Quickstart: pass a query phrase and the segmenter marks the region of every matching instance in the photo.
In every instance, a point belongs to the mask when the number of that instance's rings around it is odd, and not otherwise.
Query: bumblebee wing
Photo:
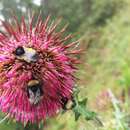
[[[29,94],[29,98],[33,98],[34,96],[34,94],[31,89],[28,90]]]

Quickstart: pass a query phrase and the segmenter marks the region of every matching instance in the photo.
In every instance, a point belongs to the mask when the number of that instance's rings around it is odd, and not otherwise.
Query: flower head
[[[64,105],[64,99],[68,100],[72,98],[73,88],[75,80],[74,73],[76,69],[75,65],[79,62],[74,54],[79,54],[80,50],[69,49],[76,45],[77,41],[67,44],[65,44],[68,40],[72,38],[72,34],[64,37],[65,27],[60,31],[56,32],[56,28],[59,24],[59,20],[55,22],[50,25],[48,25],[50,17],[49,15],[46,20],[42,21],[40,14],[36,23],[34,25],[34,16],[31,20],[28,25],[25,21],[24,17],[21,18],[21,22],[18,22],[17,18],[14,16],[14,24],[4,21],[2,21],[2,24],[5,29],[4,33],[1,31],[0,38],[0,99],[0,108],[2,112],[9,113],[10,117],[14,118],[18,121],[25,122],[32,122],[30,123],[38,122],[52,116],[56,115],[58,110],[62,109]]]

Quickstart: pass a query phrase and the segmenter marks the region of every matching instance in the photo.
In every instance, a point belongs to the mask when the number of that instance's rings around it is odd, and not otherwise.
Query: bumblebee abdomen
[[[37,80],[31,80],[28,82],[27,89],[27,93],[30,103],[36,105],[34,104],[38,104],[40,102],[42,95],[43,97],[43,93],[42,84]]]

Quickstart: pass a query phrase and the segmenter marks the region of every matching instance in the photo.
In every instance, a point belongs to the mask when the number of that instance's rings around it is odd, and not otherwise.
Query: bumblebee
[[[33,79],[35,80],[30,80],[27,85],[27,94],[29,101],[32,105],[37,105],[39,103],[43,96],[42,84],[37,80]]]
[[[75,100],[73,99],[75,98],[69,99],[67,97],[63,97],[62,99],[61,97],[61,103],[63,110],[70,110],[74,108],[76,104]]]
[[[38,54],[37,54],[36,50],[35,50],[32,48],[20,46],[19,46],[15,49],[14,53],[17,59],[25,61],[29,63],[32,62],[36,62],[38,58]]]

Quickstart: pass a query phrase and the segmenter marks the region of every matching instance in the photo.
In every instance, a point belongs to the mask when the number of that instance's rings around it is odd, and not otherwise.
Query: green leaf
[[[75,120],[76,122],[79,118],[81,114],[77,112],[75,112]]]
[[[91,120],[95,119],[95,118],[97,114],[95,112],[91,111],[86,111],[85,119],[87,120]]]
[[[80,116],[82,116],[87,120],[93,120],[93,119],[96,115],[96,113],[91,111],[87,110],[86,106],[87,100],[87,98],[86,98],[81,101],[77,101],[77,103],[73,111],[74,111],[75,115],[75,119],[78,120]]]
[[[89,99],[86,98],[84,99],[83,100],[78,102],[79,105],[85,107],[87,103],[87,100]]]

